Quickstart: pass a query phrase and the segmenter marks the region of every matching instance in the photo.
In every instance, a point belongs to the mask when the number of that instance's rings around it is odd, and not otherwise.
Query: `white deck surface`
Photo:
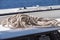
[[[51,8],[49,7],[52,7],[52,9],[56,9],[60,8],[60,5],[56,5],[52,6],[39,6],[30,7],[26,7],[26,9],[23,8],[25,7],[20,8],[16,8],[4,9],[0,9],[0,14],[10,13],[21,12],[31,11],[38,10],[46,10]]]
[[[18,29],[14,29],[6,28],[1,25],[0,26],[0,39],[4,39],[16,37],[27,35],[38,33],[46,32],[55,30],[59,30],[60,32],[60,27],[52,28],[54,27],[50,28],[52,27],[48,28],[30,28],[20,29],[22,28]],[[59,21],[60,21],[60,19],[55,19]],[[4,18],[4,17],[3,16],[3,18]]]
[[[30,28],[22,29],[18,29],[18,32],[17,29],[14,29],[6,28],[1,25],[0,26],[0,39],[3,39],[15,37],[27,35],[37,33],[46,32],[54,30],[58,30],[60,33],[60,27],[58,28],[59,27],[55,28]],[[55,10],[57,11],[53,11],[41,12],[37,12],[31,13],[27,13],[28,15],[32,15],[40,17],[49,17],[47,18],[51,17],[50,18],[54,17],[52,18],[56,17],[54,18],[58,17],[58,19],[55,19],[59,21],[60,21],[60,10]],[[16,12],[20,12],[20,11],[18,7],[15,11],[15,9],[11,9],[10,11],[10,9],[6,10],[0,10],[0,14],[9,13]],[[9,16],[0,16],[0,19],[8,17]],[[54,8],[53,5],[52,7]],[[33,10],[35,10],[34,8]],[[17,11],[18,9],[19,11]],[[26,11],[25,9],[24,11]],[[59,5],[59,7],[60,7],[60,6]],[[29,10],[30,10],[30,9],[29,8]],[[22,9],[22,11],[23,11],[23,10]],[[4,12],[3,13],[3,11],[4,11]]]
[[[5,31],[10,30],[12,29],[3,27],[2,26],[1,24],[0,26],[0,31]]]

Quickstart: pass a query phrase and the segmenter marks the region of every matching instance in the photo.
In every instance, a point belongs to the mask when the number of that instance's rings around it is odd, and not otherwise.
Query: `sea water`
[[[46,6],[55,5],[60,5],[60,0],[0,0],[0,9],[11,8],[23,7],[34,6],[38,5],[42,6]]]

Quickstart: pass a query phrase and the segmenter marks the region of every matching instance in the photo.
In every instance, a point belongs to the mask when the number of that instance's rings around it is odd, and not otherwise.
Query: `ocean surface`
[[[36,5],[45,6],[56,5],[60,5],[60,0],[0,0],[0,9],[12,8],[23,7],[36,6]]]

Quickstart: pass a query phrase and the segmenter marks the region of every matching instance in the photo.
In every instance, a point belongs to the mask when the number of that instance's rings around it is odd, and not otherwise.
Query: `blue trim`
[[[29,35],[37,33],[48,32],[48,31],[59,30],[60,28],[34,28],[36,29],[26,30],[18,31],[20,30],[14,30],[4,31],[0,31],[0,39],[4,39],[16,37],[22,36]]]

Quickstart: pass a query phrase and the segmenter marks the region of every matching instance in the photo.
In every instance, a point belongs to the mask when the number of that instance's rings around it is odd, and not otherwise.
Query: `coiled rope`
[[[38,27],[44,26],[42,27],[49,26],[58,26],[59,23],[60,25],[60,22],[56,21],[58,20],[52,19],[48,19],[36,17],[34,17],[24,14],[15,14],[14,16],[10,16],[10,17],[3,20],[0,20],[0,24],[3,26],[7,25],[9,28],[25,28],[35,26],[40,26]]]

